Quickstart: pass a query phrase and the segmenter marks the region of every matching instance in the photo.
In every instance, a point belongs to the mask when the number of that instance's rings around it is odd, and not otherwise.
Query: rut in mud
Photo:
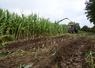
[[[0,61],[0,68],[17,68],[21,65],[26,65],[24,66],[30,65],[30,68],[88,68],[88,67],[85,63],[85,58],[83,54],[85,52],[91,50],[91,51],[95,51],[95,39],[91,38],[80,37],[76,36],[77,37],[73,37],[66,35],[68,36],[63,36],[48,38],[31,39],[29,40],[19,41],[8,44],[8,46],[4,48],[1,48],[0,51],[8,51],[12,52],[12,53],[2,58],[1,56]]]

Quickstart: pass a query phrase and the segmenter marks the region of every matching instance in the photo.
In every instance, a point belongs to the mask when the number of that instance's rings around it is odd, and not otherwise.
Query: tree
[[[89,27],[85,25],[85,26],[82,27],[81,30],[84,31],[88,32],[89,31]]]
[[[91,29],[91,32],[95,33],[95,27],[94,25]]]
[[[91,23],[92,21],[95,26],[95,0],[90,0],[86,2],[86,10],[85,8],[86,12],[85,12],[87,17],[90,21]]]

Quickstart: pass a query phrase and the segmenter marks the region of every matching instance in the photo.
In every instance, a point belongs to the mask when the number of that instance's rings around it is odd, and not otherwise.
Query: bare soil
[[[8,55],[4,57],[0,57],[0,68],[20,68],[21,65],[22,67],[23,68],[27,67],[30,68],[89,68],[85,62],[84,52],[91,51],[95,51],[95,40],[94,38],[90,38],[84,37],[75,36],[63,35],[65,36],[52,37],[44,38],[40,38],[24,40],[13,42],[7,44],[7,47],[3,48],[0,49],[1,52],[6,51],[10,52],[10,54],[8,54]],[[28,67],[29,66],[31,67]]]

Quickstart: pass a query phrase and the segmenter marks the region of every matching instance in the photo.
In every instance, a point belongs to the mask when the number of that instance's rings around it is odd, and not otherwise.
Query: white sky
[[[20,15],[21,13],[25,13],[23,14],[28,15],[32,13],[35,13],[42,17],[48,18],[52,21],[57,21],[64,18],[68,18],[73,21],[80,23],[80,25],[81,27],[85,25],[89,26],[90,27],[94,25],[90,23],[87,19],[85,13],[85,1],[87,0],[0,0],[0,8],[7,9],[11,12],[15,12],[19,14]],[[69,23],[66,23],[70,21],[65,20],[62,22],[61,23],[67,24]]]

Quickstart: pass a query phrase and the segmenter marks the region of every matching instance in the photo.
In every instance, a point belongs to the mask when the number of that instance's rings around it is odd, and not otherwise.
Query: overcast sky
[[[27,15],[32,14],[30,13],[35,13],[42,17],[48,18],[52,21],[57,21],[63,18],[68,18],[73,21],[80,23],[80,25],[81,27],[85,25],[90,26],[90,27],[94,25],[90,23],[87,19],[85,13],[85,1],[87,0],[0,0],[0,8],[7,9],[11,12],[15,12],[19,14],[19,16],[22,12],[23,13]],[[65,20],[62,22],[61,23],[69,24],[67,23],[70,21]]]

